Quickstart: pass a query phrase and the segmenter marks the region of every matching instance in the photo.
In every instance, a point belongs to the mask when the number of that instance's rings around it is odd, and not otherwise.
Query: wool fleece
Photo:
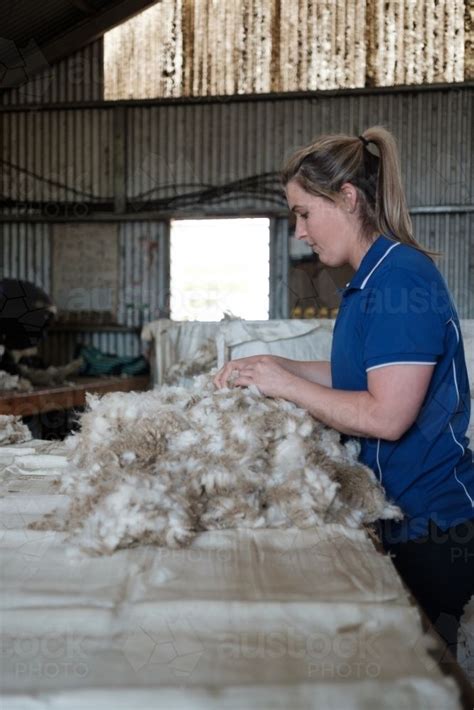
[[[32,436],[27,426],[22,421],[21,416],[9,415],[0,415],[0,447],[3,446],[20,443],[31,440]]]
[[[321,424],[303,410],[284,400],[264,397],[255,387],[215,389],[210,375],[202,375],[193,380],[191,387],[166,386],[144,393],[110,393],[102,397],[88,396],[87,409],[80,420],[81,430],[67,440],[71,466],[60,478],[60,490],[71,498],[69,508],[63,520],[57,515],[37,523],[35,527],[56,527],[70,532],[83,549],[97,554],[110,553],[119,548],[145,543],[175,547],[187,545],[198,531],[239,527],[304,528],[335,522],[354,527],[381,518],[400,518],[402,513],[388,501],[373,472],[357,461],[358,444],[351,440],[342,445],[339,433]]]

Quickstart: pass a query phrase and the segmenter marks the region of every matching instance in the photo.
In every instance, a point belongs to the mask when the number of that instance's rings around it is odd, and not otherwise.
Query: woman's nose
[[[299,240],[304,239],[306,236],[306,231],[303,224],[299,221],[297,221],[295,227],[295,238]]]

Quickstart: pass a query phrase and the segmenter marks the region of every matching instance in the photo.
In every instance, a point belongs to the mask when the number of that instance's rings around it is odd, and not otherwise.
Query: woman
[[[282,177],[289,206],[296,218],[295,238],[305,240],[326,266],[351,265],[356,273],[344,291],[334,330],[331,362],[301,362],[273,356],[256,356],[228,362],[215,378],[217,387],[226,387],[232,373],[234,386],[256,385],[264,395],[287,399],[310,412],[317,419],[347,435],[361,438],[360,460],[374,470],[389,497],[403,509],[404,520],[380,527],[384,546],[390,551],[400,574],[454,653],[459,620],[464,606],[474,592],[474,463],[465,435],[470,415],[469,387],[458,317],[447,287],[429,254],[415,241],[401,181],[397,151],[392,134],[380,127],[372,127],[358,137],[332,135],[319,138],[315,143],[297,152],[284,168]]]

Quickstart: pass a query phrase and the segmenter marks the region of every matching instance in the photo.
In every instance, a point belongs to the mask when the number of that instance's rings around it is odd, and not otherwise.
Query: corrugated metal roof
[[[44,71],[34,74],[30,80],[30,73],[27,67],[25,73],[25,81],[8,91],[0,92],[0,104],[9,106],[21,104],[50,103],[97,101],[103,100],[103,39],[101,38],[50,66],[45,67]]]
[[[149,6],[160,0],[42,0],[38,3],[31,0],[0,0],[0,89],[9,89],[24,82],[26,69],[29,78],[50,64],[77,51],[102,35],[108,30]]]
[[[464,35],[464,13],[466,0],[335,0],[189,0],[164,0],[107,33],[104,38],[105,98],[115,100],[136,98],[209,96],[339,89],[353,87],[459,82],[469,78],[469,63],[465,58],[469,45],[467,20]]]
[[[84,2],[72,0],[43,0],[39,2],[31,2],[31,0],[3,0],[0,4],[0,24],[2,37],[13,41],[20,47],[25,47],[32,39],[41,47],[51,40],[69,30],[95,13],[114,3],[109,0],[84,0]]]

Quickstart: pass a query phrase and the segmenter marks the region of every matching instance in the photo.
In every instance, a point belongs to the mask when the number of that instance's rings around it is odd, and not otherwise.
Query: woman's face
[[[339,205],[325,198],[313,195],[305,191],[295,180],[291,180],[286,187],[286,195],[290,210],[295,214],[296,218],[295,238],[305,241],[319,257],[322,263],[332,267],[341,266],[348,263],[357,269],[362,257],[360,253],[361,245],[358,236],[358,223],[354,213],[354,196],[349,195],[346,203],[342,197]]]

